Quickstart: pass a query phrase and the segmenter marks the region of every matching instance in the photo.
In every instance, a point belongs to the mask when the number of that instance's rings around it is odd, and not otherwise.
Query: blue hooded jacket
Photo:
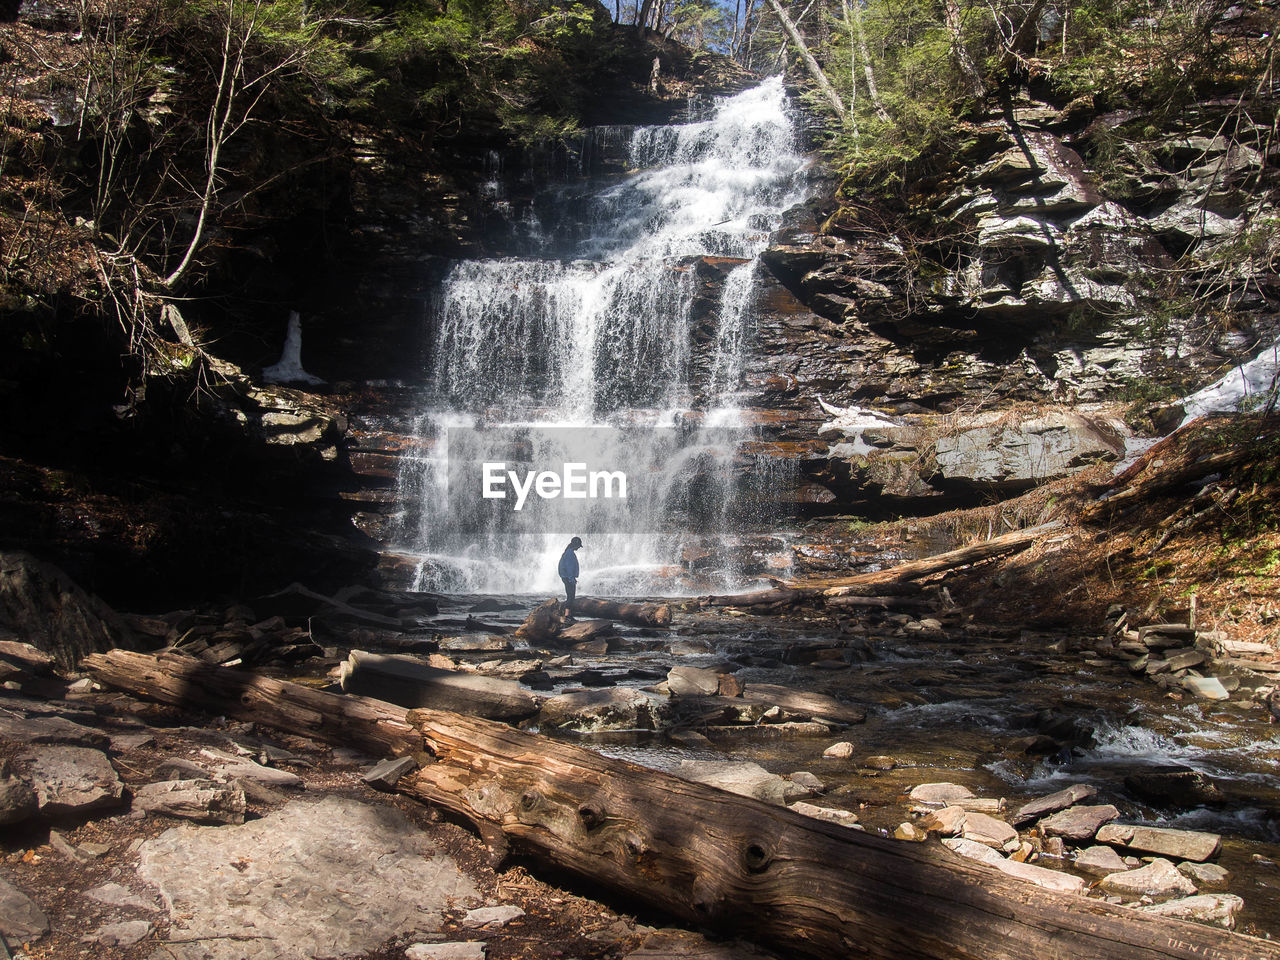
[[[575,580],[579,577],[579,563],[572,547],[568,547],[561,556],[558,567],[558,574],[562,579]]]

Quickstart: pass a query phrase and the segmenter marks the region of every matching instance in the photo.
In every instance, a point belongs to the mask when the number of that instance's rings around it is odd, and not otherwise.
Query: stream
[[[1236,929],[1259,936],[1280,935],[1280,784],[1274,775],[1280,743],[1258,704],[1170,698],[1160,687],[1131,675],[1123,663],[1092,660],[1091,638],[964,623],[960,613],[929,614],[942,626],[931,629],[907,614],[878,612],[836,625],[828,616],[756,616],[722,608],[700,609],[686,601],[668,631],[619,625],[621,637],[601,656],[571,651],[571,662],[545,668],[551,679],[536,688],[542,696],[586,688],[656,688],[673,666],[685,665],[731,672],[743,683],[779,683],[795,690],[825,694],[867,710],[867,721],[817,736],[780,735],[765,723],[735,728],[547,733],[647,767],[670,772],[686,760],[752,761],[779,775],[809,770],[825,784],[814,804],[855,812],[864,828],[888,835],[911,817],[906,793],[919,783],[952,782],[969,787],[978,798],[1004,798],[1011,808],[1074,783],[1092,783],[1099,791],[1094,803],[1114,803],[1124,822],[1213,832],[1224,837],[1218,864],[1231,872],[1225,890],[1244,898]],[[541,596],[439,596],[440,612],[402,639],[401,651],[432,637],[476,636],[459,629],[473,616],[472,628],[514,630]],[[1125,779],[1172,765],[1201,772],[1222,795],[1210,804],[1136,794]],[[463,669],[486,661],[558,658],[567,651],[531,649],[515,639],[508,653],[448,651]],[[824,758],[824,749],[841,740],[854,744],[849,759]],[[892,758],[893,769],[867,769],[861,761],[873,756]],[[1040,866],[1063,865],[1043,856]]]

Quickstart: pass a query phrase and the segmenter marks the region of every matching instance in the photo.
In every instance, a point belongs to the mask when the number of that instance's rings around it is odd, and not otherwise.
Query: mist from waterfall
[[[417,424],[424,452],[403,462],[400,493],[414,505],[400,547],[421,559],[418,589],[486,593],[556,592],[556,559],[571,535],[584,538],[582,592],[599,594],[680,593],[690,589],[679,564],[690,533],[727,533],[758,513],[763,491],[750,488],[776,480],[740,446],[744,425],[737,408],[755,288],[756,260],[786,211],[806,198],[806,169],[780,78],[718,101],[704,121],[631,131],[627,175],[576,198],[562,191],[559,206],[539,213],[543,257],[458,261],[442,281],[434,307],[428,376],[434,397]],[[637,478],[622,515],[619,502],[543,500],[516,514],[459,487],[463,460],[510,460],[552,464],[588,457]],[[708,268],[721,278],[708,286]]]

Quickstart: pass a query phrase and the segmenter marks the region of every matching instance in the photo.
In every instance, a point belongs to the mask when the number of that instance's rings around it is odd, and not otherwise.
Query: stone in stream
[[[696,656],[714,652],[711,644],[704,640],[696,639],[673,640],[667,647],[667,651],[674,656]]]
[[[38,799],[40,811],[45,816],[79,815],[117,806],[123,804],[124,786],[105,754],[96,749],[68,746],[44,746],[31,760],[29,777]]]
[[[608,651],[609,641],[603,638],[594,639],[574,644],[571,649],[580,654],[587,656],[604,656]]]
[[[211,780],[166,780],[139,786],[134,792],[133,806],[148,813],[156,813],[206,823],[239,824],[245,822],[246,798],[242,788],[234,784],[219,783]]]
[[[1203,862],[1215,856],[1221,848],[1221,838],[1217,835],[1203,832],[1120,824],[1110,824],[1099,830],[1096,836],[1099,842],[1121,847],[1125,850],[1195,862]]]
[[[576,644],[615,636],[619,633],[616,626],[612,621],[599,619],[577,621],[562,627],[559,633],[559,642]]]
[[[788,805],[789,809],[802,815],[856,829],[863,829],[858,822],[858,816],[850,811],[823,807],[802,801],[798,801]]]
[[[542,703],[537,723],[542,727],[587,732],[624,729],[661,729],[669,724],[673,716],[670,698],[652,696],[631,688],[608,689],[576,691],[550,697]]]
[[[49,924],[46,916],[39,906],[24,893],[5,879],[0,878],[0,933],[10,946],[18,948],[27,942],[35,940],[49,932]]]
[[[918,826],[909,822],[902,822],[895,830],[893,835],[895,839],[916,842],[922,842],[926,840],[928,836],[927,832],[922,829]]]
[[[1234,927],[1236,914],[1244,905],[1242,898],[1228,894],[1203,894],[1141,907],[1144,912],[1159,916],[1217,924],[1229,929]]]
[[[1041,820],[1039,825],[1046,836],[1059,836],[1069,840],[1081,841],[1093,838],[1102,826],[1117,818],[1119,814],[1118,809],[1111,804],[1091,806],[1076,805]]]
[[[720,682],[719,676],[715,671],[689,666],[676,666],[671,669],[667,676],[668,690],[675,696],[713,696],[718,694]]]
[[[1057,871],[1004,858],[995,849],[965,838],[953,837],[942,840],[945,846],[960,855],[992,866],[1009,876],[1063,893],[1083,894],[1086,886],[1082,879]]]
[[[1104,892],[1135,900],[1147,897],[1157,901],[1186,897],[1198,893],[1195,885],[1178,871],[1171,861],[1159,858],[1142,868],[1106,875],[1098,883],[1098,888]]]
[[[1230,700],[1230,695],[1220,680],[1215,677],[1200,677],[1186,676],[1181,682],[1182,686],[1199,698],[1213,700]]]
[[[926,815],[920,822],[921,827],[930,832],[935,832],[944,837],[954,836],[962,833],[968,815],[964,808],[956,805],[949,805]]]
[[[765,802],[782,805],[792,800],[801,799],[811,794],[798,787],[794,787],[780,776],[771,773],[755,763],[735,761],[686,761],[681,762],[674,771],[677,776]]]
[[[1205,804],[1226,802],[1227,797],[1212,781],[1200,772],[1185,766],[1171,765],[1146,769],[1126,776],[1124,781],[1126,788],[1136,795],[1144,799],[1190,807]]]
[[[819,794],[825,792],[825,785],[822,780],[810,772],[806,771],[797,771],[790,774],[788,778],[792,783],[810,791],[814,794]]]
[[[849,759],[853,754],[855,748],[853,744],[847,741],[843,741],[831,745],[824,750],[823,757],[830,759]]]
[[[1010,853],[1018,848],[1019,838],[1016,830],[1003,821],[979,812],[968,812],[962,827],[962,836],[966,839],[972,840]]]
[[[885,771],[890,771],[896,768],[896,761],[891,757],[880,755],[866,757],[862,762],[861,766],[866,769]]]
[[[947,803],[959,800],[972,798],[975,794],[968,788],[951,782],[939,782],[916,785],[909,793],[909,799],[917,801],[926,802]]]
[[[1126,871],[1130,868],[1121,857],[1110,846],[1095,845],[1080,852],[1074,860],[1074,867],[1081,872],[1096,876],[1103,876]]]
[[[1178,871],[1201,887],[1224,887],[1228,884],[1231,875],[1229,871],[1216,864],[1190,862],[1185,861],[1178,864]]]

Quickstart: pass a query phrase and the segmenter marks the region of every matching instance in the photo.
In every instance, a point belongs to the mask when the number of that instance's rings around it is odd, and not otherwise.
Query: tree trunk
[[[885,570],[839,578],[834,578],[795,584],[796,588],[819,589],[825,597],[841,597],[856,593],[858,589],[915,580],[1028,548],[1043,537],[1047,532],[1060,526],[1061,521],[1053,521],[1035,527],[1014,531],[977,544],[919,560],[907,562]]]
[[[935,960],[1166,960],[1280,960],[1280,946],[1215,928],[1160,918],[1093,899],[1047,891],[927,844],[894,841],[833,824],[489,721],[420,709],[407,715],[416,738],[393,708],[184,660],[114,651],[89,658],[86,666],[98,680],[180,706],[198,706],[336,742],[396,743],[405,752],[428,751],[435,759],[398,782],[397,790],[465,816],[499,847],[507,842],[553,865],[680,918],[808,956]],[[360,736],[361,714],[374,729]]]
[[[875,79],[871,59],[866,44],[862,20],[860,3],[854,2],[853,7],[854,24],[856,28],[858,51],[861,56],[869,96],[879,119],[886,123],[890,122],[890,117],[881,100]]]
[[[973,60],[964,41],[962,16],[957,0],[945,0],[944,9],[946,26],[952,35],[952,51],[957,63],[966,81],[968,94],[975,97],[982,97],[985,93],[985,86],[979,70]]]
[[[332,743],[354,746],[379,754],[402,755],[421,750],[421,739],[406,720],[407,710],[384,702],[356,696],[329,693],[245,671],[211,665],[184,655],[169,653],[153,655],[116,650],[87,656],[81,666],[101,682],[151,700],[189,709],[231,714],[239,718]]]
[[[380,655],[354,649],[342,667],[341,685],[345,692],[388,702],[404,707],[429,707],[498,720],[521,720],[537,714],[539,702],[516,682],[467,672],[432,667],[412,657]]]
[[[587,597],[577,597],[573,605],[573,612],[591,616],[622,621],[636,625],[658,627],[669,626],[672,620],[672,614],[669,604],[659,604],[625,603]]]
[[[810,52],[804,40],[778,0],[765,0],[778,18],[784,31],[796,47],[812,78],[833,108],[838,118],[844,119],[846,112],[845,105],[830,83],[822,69]]]

